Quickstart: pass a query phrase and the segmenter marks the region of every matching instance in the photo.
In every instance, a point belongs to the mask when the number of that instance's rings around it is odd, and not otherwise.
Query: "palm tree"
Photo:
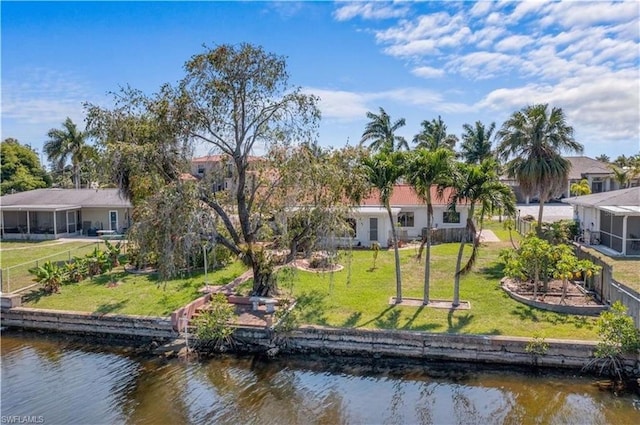
[[[515,216],[515,199],[512,190],[506,185],[499,181],[496,161],[492,157],[478,165],[474,164],[458,163],[453,182],[454,193],[450,200],[449,209],[455,212],[456,205],[463,204],[469,204],[468,215],[466,221],[466,230],[462,237],[457,257],[454,279],[454,288],[453,307],[459,306],[460,277],[470,271],[476,261],[479,247],[479,234],[474,223],[474,214],[479,206],[480,228],[482,228],[482,222],[485,215],[497,209],[503,210],[506,215],[511,217]],[[472,251],[470,257],[465,266],[461,267],[462,257],[469,233],[473,238]]]
[[[554,107],[549,114],[548,104],[539,104],[526,107],[514,113],[503,125],[497,136],[500,142],[497,150],[502,160],[510,160],[505,167],[510,178],[516,178],[524,194],[528,196],[539,195],[538,232],[540,236],[544,204],[554,195],[559,194],[566,186],[571,163],[560,155],[564,152],[582,153],[584,147],[573,139],[573,128],[567,124],[565,116],[561,108]]]
[[[392,233],[392,242],[394,247],[395,259],[396,283],[396,303],[402,303],[402,289],[400,261],[397,239],[396,227],[394,222],[390,204],[391,198],[395,184],[402,176],[404,171],[402,165],[404,161],[404,155],[400,152],[381,152],[372,156],[363,159],[363,170],[371,186],[379,191],[380,200],[387,211],[391,225]]]
[[[447,134],[447,127],[440,116],[437,118],[430,121],[425,120],[421,124],[423,128],[421,132],[414,137],[413,141],[416,145],[417,148],[425,148],[429,150],[435,150],[442,147],[453,150],[459,138],[452,134]]]
[[[628,169],[619,168],[613,165],[610,165],[610,169],[612,170],[613,174],[613,178],[619,186],[620,189],[627,188],[630,182],[631,178],[631,170],[627,168]]]
[[[570,189],[570,193],[575,196],[578,196],[587,195],[591,193],[591,189],[589,185],[589,183],[587,179],[583,179],[576,183],[571,184]]]
[[[430,277],[430,265],[432,238],[431,231],[433,219],[432,186],[437,186],[437,196],[442,196],[445,187],[450,184],[450,180],[453,158],[453,152],[445,148],[440,148],[434,151],[430,151],[424,148],[420,148],[412,152],[408,162],[408,170],[407,174],[408,180],[416,192],[425,202],[427,206],[427,224],[426,241],[422,243],[426,245],[425,266],[424,277],[424,291],[423,304],[427,305],[429,301]],[[418,259],[422,251],[422,245],[420,251]]]
[[[605,154],[598,155],[595,159],[601,162],[608,163],[610,163],[610,158],[609,156]]]
[[[461,155],[467,163],[474,163],[479,164],[483,160],[492,156],[492,138],[495,127],[495,122],[491,123],[487,129],[481,121],[476,121],[474,126],[467,124],[463,125],[464,132],[462,136]]]
[[[43,149],[49,161],[53,162],[57,169],[63,169],[68,159],[70,159],[72,164],[75,189],[80,188],[80,169],[85,160],[93,155],[93,148],[86,144],[87,133],[78,130],[76,125],[68,116],[63,125],[63,129],[50,129],[47,134],[49,139],[44,145]]]
[[[367,141],[372,141],[370,147],[373,151],[386,152],[391,152],[398,151],[402,149],[408,150],[408,144],[404,137],[396,135],[395,132],[401,127],[405,126],[406,122],[404,118],[399,119],[392,123],[390,117],[381,106],[379,116],[371,112],[367,112],[367,117],[371,120],[366,126],[361,138],[360,145]]]

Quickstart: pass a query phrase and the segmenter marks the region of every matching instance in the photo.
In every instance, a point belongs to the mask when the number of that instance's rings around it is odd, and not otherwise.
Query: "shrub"
[[[30,269],[29,272],[35,276],[34,281],[41,283],[43,286],[44,291],[51,293],[58,293],[63,279],[63,269],[56,264],[48,261],[39,267]]]
[[[218,351],[224,351],[228,345],[232,343],[231,337],[233,333],[233,329],[230,325],[230,321],[234,315],[234,306],[228,303],[226,296],[222,294],[214,294],[207,309],[202,311],[200,315],[194,320],[195,332],[199,348],[212,348]]]

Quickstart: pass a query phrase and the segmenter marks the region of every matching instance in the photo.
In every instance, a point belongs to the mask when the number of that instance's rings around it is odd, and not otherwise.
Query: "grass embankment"
[[[26,306],[35,308],[102,313],[110,313],[155,316],[166,316],[176,309],[203,295],[198,292],[204,285],[204,272],[193,273],[190,277],[173,279],[166,282],[158,282],[156,275],[137,275],[126,273],[120,267],[113,272],[90,279],[85,280],[77,284],[63,285],[59,294],[46,295],[39,291],[35,291],[26,296]],[[239,261],[221,269],[208,272],[208,284],[217,285],[226,284],[244,272],[245,268]],[[111,285],[114,280],[117,285]]]
[[[57,262],[65,262],[74,257],[81,257],[94,251],[95,248],[104,249],[104,243],[99,241],[78,241],[70,242],[56,240],[25,242],[2,241],[0,252],[0,266],[3,270],[2,281],[2,290],[7,292],[14,291],[34,284],[33,277],[28,270],[36,266],[36,260],[40,264],[46,261]]]

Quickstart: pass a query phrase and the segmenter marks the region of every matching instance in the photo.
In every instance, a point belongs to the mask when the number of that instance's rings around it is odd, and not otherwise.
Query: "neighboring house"
[[[584,243],[610,248],[614,254],[625,256],[640,256],[640,187],[623,189],[564,199],[563,201],[574,206],[574,217],[579,223]]]
[[[398,239],[405,241],[421,239],[427,229],[427,207],[424,201],[418,196],[410,185],[400,184],[394,187],[390,203],[394,222],[397,226]],[[387,211],[380,201],[378,192],[374,191],[371,196],[363,200],[360,206],[354,208],[352,212],[353,219],[352,224],[355,230],[354,244],[361,246],[370,246],[373,241],[377,242],[383,247],[388,247],[391,242],[391,225]],[[433,229],[465,229],[468,212],[468,205],[458,205],[455,212],[448,211],[448,201],[451,195],[450,188],[444,192],[443,197],[438,197],[437,192],[434,186],[431,193],[434,213],[433,218]]]
[[[231,190],[235,184],[235,169],[229,156],[225,155],[208,155],[210,156],[198,157],[191,159],[191,174],[199,179],[211,179],[213,191]],[[251,169],[252,165],[260,161],[262,158],[255,156],[249,156],[248,161]]]
[[[577,183],[584,179],[587,180],[592,193],[599,193],[619,189],[619,187],[614,178],[614,174],[609,164],[584,156],[577,156],[573,157],[563,157],[571,163],[571,167],[567,181],[562,192],[557,195],[556,199],[571,197],[570,188],[573,183]],[[538,202],[537,195],[529,198],[523,194],[516,180],[503,176],[500,181],[511,187],[516,197],[518,203],[528,203],[532,201]]]
[[[118,189],[37,189],[35,190],[7,195],[0,197],[1,227],[1,239],[28,239],[35,240],[52,239],[81,234],[95,235],[97,230],[109,230],[120,234],[124,232],[130,227],[132,206],[130,202],[120,197]]]

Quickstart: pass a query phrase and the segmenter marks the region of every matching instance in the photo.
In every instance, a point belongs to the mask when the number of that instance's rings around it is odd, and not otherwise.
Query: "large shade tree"
[[[253,271],[253,295],[270,295],[275,289],[275,282],[260,239],[274,215],[286,206],[276,204],[276,188],[283,180],[272,152],[275,148],[315,138],[319,116],[316,97],[303,93],[301,89],[290,85],[284,58],[251,44],[228,45],[224,44],[211,48],[205,47],[204,51],[191,57],[184,65],[185,75],[176,86],[164,85],[155,97],[141,96],[138,102],[132,105],[130,96],[126,96],[122,109],[125,121],[134,112],[136,139],[149,140],[141,146],[131,146],[133,150],[142,150],[150,159],[157,158],[153,169],[159,179],[150,179],[151,186],[158,180],[172,180],[180,176],[179,158],[188,142],[198,142],[223,159],[233,181],[227,190],[215,191],[203,184],[199,187],[197,207],[215,218],[215,225],[199,236],[217,245],[223,246],[243,260]],[[130,179],[151,165],[122,160],[131,171],[121,175],[120,185],[132,187],[136,183]],[[147,137],[150,133],[159,135],[161,151],[155,158],[152,151],[153,140]],[[254,155],[259,150],[268,153],[261,159],[256,161]],[[163,172],[160,165],[165,159],[169,163],[167,172]],[[145,123],[149,123],[150,132],[145,133]],[[125,151],[116,151],[116,155],[123,156]]]
[[[362,162],[362,170],[372,188],[378,193],[380,201],[386,210],[390,221],[392,237],[391,242],[394,248],[395,262],[396,286],[396,303],[402,303],[402,284],[399,251],[396,228],[391,207],[391,199],[395,185],[404,174],[404,154],[401,152],[381,152],[364,158]]]
[[[4,195],[8,193],[26,191],[41,188],[45,188],[51,186],[51,177],[45,170],[40,163],[37,153],[29,145],[23,145],[17,140],[13,138],[7,138],[0,143],[0,163],[1,173],[0,194]]]
[[[370,142],[369,148],[375,152],[392,152],[402,150],[408,150],[408,144],[405,138],[396,134],[398,129],[406,125],[405,119],[401,118],[392,122],[391,118],[381,106],[379,115],[367,111],[367,117],[370,121],[368,122],[362,135],[360,143],[361,145],[366,142]]]
[[[55,169],[62,171],[69,160],[71,162],[74,187],[77,189],[81,187],[81,168],[84,163],[95,156],[95,151],[93,147],[87,144],[88,133],[78,129],[76,124],[71,119],[67,117],[63,123],[61,128],[51,128],[47,134],[49,139],[45,142],[43,149],[49,161],[53,163]]]
[[[419,252],[421,253],[423,245],[426,246],[424,280],[423,304],[429,304],[430,280],[430,269],[432,238],[431,230],[433,226],[433,207],[434,195],[442,200],[445,188],[451,184],[451,179],[453,163],[453,152],[448,149],[442,148],[432,151],[423,148],[419,148],[410,153],[407,163],[407,177],[408,181],[413,187],[416,192],[427,205],[427,230],[425,239]]]
[[[564,112],[561,108],[554,107],[549,110],[548,104],[539,104],[526,107],[519,111],[513,113],[503,125],[498,134],[499,144],[497,150],[501,159],[510,161],[505,165],[508,176],[516,179],[523,193],[527,196],[538,196],[539,201],[538,224],[538,234],[541,234],[541,228],[544,204],[554,196],[559,195],[566,187],[571,164],[568,160],[562,157],[562,153],[579,153],[583,152],[583,146],[574,139],[573,134],[574,130],[567,122]]]
[[[460,147],[462,158],[468,163],[474,163],[478,164],[484,160],[493,156],[492,147],[492,139],[495,128],[495,123],[493,122],[487,127],[480,121],[476,121],[474,125],[466,124],[463,125],[462,143]]]
[[[481,230],[484,217],[498,210],[504,211],[505,215],[511,217],[515,216],[515,199],[512,190],[506,185],[500,182],[497,170],[497,162],[493,159],[488,159],[479,164],[458,163],[454,176],[453,185],[454,193],[450,200],[449,209],[454,213],[457,205],[466,203],[469,207],[466,222],[466,232],[463,234],[457,256],[454,280],[454,287],[453,306],[459,306],[460,278],[471,270],[476,261],[480,244],[480,233],[474,221],[477,213]],[[466,264],[462,267],[462,257],[469,234],[472,239],[472,250]]]
[[[421,132],[414,136],[413,141],[417,148],[424,148],[428,150],[435,150],[442,147],[453,151],[458,140],[457,136],[447,133],[447,126],[439,115],[437,119],[432,119],[431,121],[425,120],[421,123],[422,128]]]

